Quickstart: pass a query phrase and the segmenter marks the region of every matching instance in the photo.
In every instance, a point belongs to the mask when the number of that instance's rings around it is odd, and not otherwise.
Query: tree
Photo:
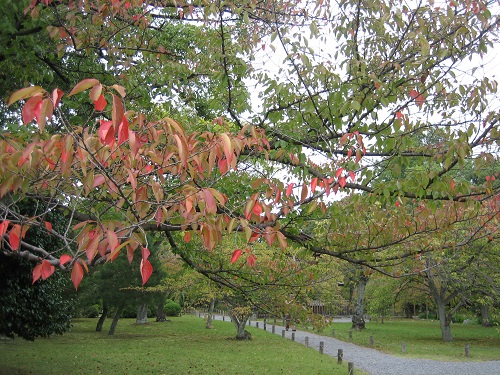
[[[32,196],[67,214],[74,231],[52,233],[75,245],[76,250],[66,249],[63,257],[24,241],[22,235],[29,227],[44,226],[40,220],[19,215],[12,206],[2,206],[3,252],[38,261],[42,277],[52,273],[55,266],[71,270],[76,288],[88,264],[142,247],[142,274],[144,283],[152,273],[144,231],[158,231],[177,243],[171,232],[186,232],[182,240],[189,241],[192,232],[199,235],[206,249],[213,251],[224,233],[243,232],[248,242],[261,238],[286,248],[288,239],[318,254],[336,257],[382,272],[422,250],[403,245],[440,229],[431,225],[415,230],[422,205],[439,211],[449,199],[472,220],[478,213],[471,208],[482,201],[492,209],[478,219],[485,224],[498,213],[499,179],[492,174],[483,182],[454,180],[454,171],[472,159],[475,169],[498,158],[498,119],[494,99],[496,81],[480,76],[469,82],[456,74],[466,69],[462,62],[486,54],[499,19],[491,2],[456,1],[440,7],[429,4],[397,4],[387,1],[347,1],[334,6],[327,1],[313,4],[274,1],[258,8],[254,3],[208,4],[182,7],[166,4],[149,7],[143,0],[65,4],[48,0],[47,5],[32,2],[27,11],[33,16],[44,14],[58,21],[48,29],[57,49],[83,57],[101,55],[107,76],[116,82],[87,78],[75,85],[68,97],[57,89],[46,91],[35,85],[11,94],[9,104],[24,100],[23,123],[36,122],[37,128],[29,128],[34,139],[20,139],[15,132],[5,132],[1,141],[0,196]],[[164,87],[189,87],[191,77],[222,99],[217,104],[209,100],[209,109],[218,114],[213,123],[222,133],[186,130],[172,118],[149,122],[140,112],[126,111],[158,97],[151,73],[156,63],[182,72]],[[162,46],[170,24],[192,23],[209,30],[203,52],[191,47],[181,57]],[[252,65],[264,49],[281,51],[282,60],[276,73]],[[307,220],[330,221],[332,230],[327,234],[303,233]],[[254,182],[229,197],[219,192],[228,180],[240,187],[235,175]],[[86,118],[60,109],[83,106],[83,91],[89,92],[92,111]],[[244,79],[251,78],[261,95],[261,105],[250,107]],[[355,222],[355,210],[373,210],[376,223]],[[61,133],[50,136],[43,130],[55,111]],[[395,177],[390,181],[378,180],[376,165],[383,164]],[[340,204],[327,202],[331,194],[349,193],[352,197]],[[321,40],[326,37],[338,40],[334,54],[327,50]],[[404,165],[424,162],[426,167],[401,172]],[[445,225],[459,225],[463,218],[453,215]],[[368,234],[363,242],[350,241],[358,232]],[[164,95],[174,107],[181,95]],[[415,138],[428,139],[428,143],[415,145]],[[387,212],[399,207],[397,218]],[[469,241],[478,239],[471,231]],[[357,226],[351,233],[348,223]],[[494,227],[489,234],[499,236]]]

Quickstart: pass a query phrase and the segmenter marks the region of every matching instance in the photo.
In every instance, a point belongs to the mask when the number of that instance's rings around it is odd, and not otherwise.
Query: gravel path
[[[295,341],[304,344],[306,335],[309,339],[309,347],[319,350],[319,343],[324,341],[324,353],[337,358],[338,349],[343,349],[343,362],[354,362],[354,366],[363,370],[372,375],[500,375],[500,361],[470,362],[444,362],[431,360],[403,358],[383,353],[377,350],[358,346],[329,337],[301,331],[295,331]],[[282,326],[275,325],[275,334],[281,335],[285,328]],[[285,338],[292,339],[292,330],[285,331]],[[266,324],[266,330],[272,333],[272,324]],[[222,316],[215,315],[215,320],[222,320]],[[259,328],[263,328],[263,322],[259,322]],[[255,328],[255,322],[251,322],[251,326]],[[227,322],[229,317],[224,317]]]

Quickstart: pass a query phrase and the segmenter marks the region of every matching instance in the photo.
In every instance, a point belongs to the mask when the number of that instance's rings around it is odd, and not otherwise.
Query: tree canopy
[[[60,78],[72,76],[66,88],[24,70],[25,88],[11,93],[7,105],[22,101],[22,115],[5,121],[0,141],[0,196],[2,252],[39,262],[34,277],[48,278],[56,267],[70,270],[76,288],[89,264],[112,259],[125,251],[129,258],[140,248],[143,283],[152,273],[145,232],[159,231],[169,239],[172,248],[198,234],[206,250],[213,251],[224,235],[241,235],[247,242],[266,241],[286,249],[289,240],[308,249],[308,254],[333,256],[389,274],[391,265],[423,251],[410,245],[413,238],[433,235],[441,229],[431,217],[449,212],[445,226],[473,222],[472,230],[451,247],[485,238],[498,242],[500,184],[497,170],[479,179],[457,178],[457,171],[471,165],[475,172],[498,160],[499,126],[497,83],[483,68],[488,50],[495,45],[499,10],[493,1],[401,2],[386,0],[231,2],[204,2],[181,5],[168,2],[101,0],[90,2],[31,1],[4,40],[2,49],[19,58],[17,43],[36,32],[47,39],[40,47],[46,60],[31,54],[26,61],[45,61],[44,70]],[[42,214],[31,216],[20,214],[15,203],[27,197],[45,202],[48,210],[64,212],[69,224],[60,232]],[[65,244],[49,250],[26,241],[25,233],[35,227],[45,228]],[[158,119],[164,105],[169,115]],[[233,260],[244,253],[235,248]],[[217,271],[205,273],[213,279]]]

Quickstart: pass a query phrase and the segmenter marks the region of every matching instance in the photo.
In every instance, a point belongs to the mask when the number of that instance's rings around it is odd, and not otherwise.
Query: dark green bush
[[[164,305],[164,309],[167,317],[168,316],[172,317],[175,316],[179,316],[180,312],[181,312],[182,308],[177,302],[171,300],[167,300]]]

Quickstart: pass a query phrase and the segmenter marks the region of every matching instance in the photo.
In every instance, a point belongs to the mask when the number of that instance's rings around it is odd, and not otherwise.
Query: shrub
[[[171,317],[174,316],[179,316],[180,312],[181,312],[182,308],[177,302],[171,300],[167,300],[165,303],[164,308],[166,315]]]

